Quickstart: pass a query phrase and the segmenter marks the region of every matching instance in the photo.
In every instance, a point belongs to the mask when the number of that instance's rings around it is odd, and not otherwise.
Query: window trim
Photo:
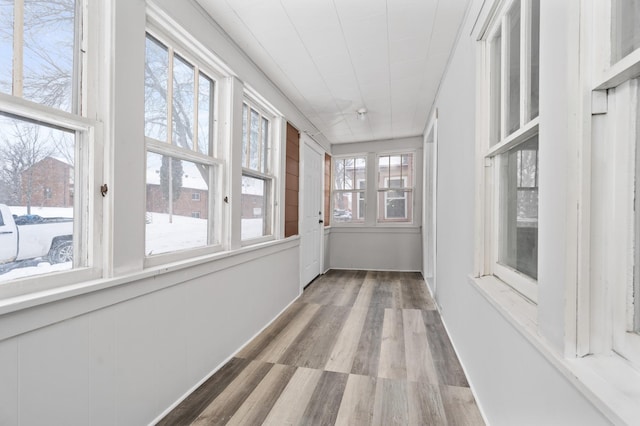
[[[238,237],[240,248],[279,239],[276,220],[279,216],[276,210],[278,206],[276,190],[278,189],[278,162],[276,157],[279,151],[275,144],[278,140],[276,127],[280,120],[279,114],[255,93],[249,88],[245,87],[240,108],[242,122],[244,105],[247,105],[247,120],[248,126],[252,108],[259,113],[259,138],[262,142],[262,121],[265,117],[269,123],[269,132],[267,141],[266,152],[265,172],[251,169],[242,164],[242,156],[244,151],[243,128],[241,131],[240,138],[242,142],[240,149],[240,157],[237,165],[241,168],[240,178],[247,177],[263,180],[267,191],[267,200],[266,205],[268,209],[264,216],[270,230],[270,234],[252,238],[242,239],[242,201],[240,203],[239,219],[240,223],[240,233]],[[250,146],[250,138],[249,131],[247,131],[247,142]],[[242,200],[242,190],[238,197]],[[246,156],[248,162],[250,157]]]
[[[369,178],[369,168],[368,164],[370,159],[368,154],[360,153],[353,153],[355,154],[335,155],[331,157],[331,189],[330,194],[331,200],[330,204],[331,226],[344,227],[360,227],[367,226],[367,222],[368,218],[367,214],[370,185],[366,183]],[[356,179],[354,188],[350,189],[335,189],[335,169],[336,161],[345,159],[363,159],[365,163],[363,179]],[[352,193],[356,197],[357,203],[357,210],[359,209],[360,201],[360,195],[363,194],[363,215],[362,220],[353,221],[353,211],[351,221],[342,221],[336,220],[333,214],[335,207],[335,193]],[[358,188],[363,181],[366,184],[364,189]]]
[[[225,250],[222,226],[224,219],[224,211],[217,197],[224,192],[223,181],[227,161],[219,156],[225,151],[220,145],[222,140],[219,116],[221,109],[220,86],[225,77],[218,72],[219,61],[208,53],[207,49],[193,41],[193,37],[187,35],[184,30],[167,19],[159,21],[153,9],[147,8],[147,24],[145,28],[145,43],[148,37],[166,47],[168,56],[167,80],[167,117],[166,142],[145,135],[145,161],[143,166],[146,171],[147,153],[153,153],[208,166],[209,170],[208,185],[207,244],[203,246],[186,248],[168,252],[148,255],[146,251],[146,224],[142,218],[144,228],[145,248],[143,255],[145,268],[147,268],[200,256]],[[172,142],[173,133],[172,106],[170,102],[173,89],[172,60],[176,56],[193,67],[194,79],[194,115],[192,149],[178,146]],[[210,104],[209,155],[198,151],[198,112],[199,78],[202,74],[213,83]],[[175,33],[168,35],[168,29],[175,28]],[[146,189],[144,207],[146,217]]]
[[[401,151],[390,151],[377,153],[375,157],[376,191],[376,215],[375,222],[377,226],[414,226],[416,222],[415,213],[415,197],[414,197],[416,182],[416,172],[417,150],[403,150]],[[405,184],[402,188],[380,188],[378,179],[379,169],[379,161],[381,157],[396,156],[406,156],[410,156],[412,165],[411,169],[406,176],[402,176]],[[385,192],[385,207],[386,205],[386,193],[396,190],[402,190],[405,194],[405,214],[411,209],[411,218],[399,220],[389,219],[387,217],[386,206],[382,213],[380,212],[379,195],[381,192]],[[410,176],[411,186],[407,186],[406,182]],[[411,203],[407,198],[407,193],[411,193]]]
[[[530,62],[532,0],[520,0],[520,37],[519,128],[509,134],[507,128],[508,84],[507,61],[507,44],[508,14],[516,0],[504,0],[496,2],[484,28],[479,37],[482,60],[480,70],[481,79],[480,94],[477,104],[478,120],[477,152],[481,153],[477,161],[478,193],[481,213],[475,225],[480,230],[476,250],[476,269],[475,273],[477,277],[492,275],[498,278],[517,292],[531,301],[537,304],[537,281],[510,267],[503,265],[498,261],[499,255],[500,204],[499,156],[512,150],[539,132],[540,121],[539,115],[530,119],[530,81],[531,77]],[[501,36],[500,51],[500,72],[499,131],[496,142],[493,141],[494,129],[492,86],[495,82],[493,73],[494,39],[499,32]]]

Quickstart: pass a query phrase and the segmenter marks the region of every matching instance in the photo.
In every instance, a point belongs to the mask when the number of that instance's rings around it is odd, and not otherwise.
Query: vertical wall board
[[[68,320],[27,334],[19,337],[19,361],[18,365],[19,385],[18,390],[20,425],[58,424],[63,425],[81,425],[89,423],[89,321],[87,315],[80,318]]]
[[[11,425],[18,424],[18,338],[12,338],[0,342],[0,425]]]

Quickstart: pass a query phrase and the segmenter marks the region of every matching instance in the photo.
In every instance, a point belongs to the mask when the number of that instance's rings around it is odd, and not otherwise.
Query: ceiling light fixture
[[[358,119],[363,121],[366,119],[367,109],[365,108],[361,108],[356,111]]]

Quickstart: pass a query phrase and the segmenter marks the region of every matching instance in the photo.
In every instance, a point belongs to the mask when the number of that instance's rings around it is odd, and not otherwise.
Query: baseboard
[[[338,267],[332,267],[328,269],[325,273],[329,271],[330,270],[346,270],[361,271],[384,272],[421,272],[421,271],[417,269],[413,270],[395,269],[386,269],[374,268],[370,268],[344,267],[346,268]]]

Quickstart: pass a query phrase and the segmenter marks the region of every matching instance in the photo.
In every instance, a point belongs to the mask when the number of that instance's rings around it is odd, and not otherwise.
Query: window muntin
[[[147,151],[145,235],[145,252],[147,256],[200,247],[220,245],[220,239],[216,203],[219,189],[221,162],[212,155],[215,141],[214,125],[215,121],[215,80],[204,73],[196,61],[181,53],[176,53],[172,46],[147,33],[146,40],[145,86],[145,131]]]
[[[532,300],[536,301],[537,257],[537,244],[538,226],[537,222],[538,178],[538,146],[539,36],[539,0],[515,0],[506,3],[495,18],[485,42],[488,53],[488,128],[485,161],[489,160],[494,170],[491,179],[495,184],[487,186],[487,214],[491,216],[491,228],[489,249],[485,253],[490,273],[496,275]]]
[[[611,36],[612,44],[611,55],[612,63],[616,63],[623,58],[640,47],[640,0],[611,0],[612,10],[612,17]]]
[[[79,230],[76,221],[74,193],[76,149],[78,135],[76,131],[29,120],[13,115],[0,112],[0,160],[3,164],[0,174],[0,204],[4,204],[12,216],[11,223],[13,227],[0,234],[0,243],[3,247],[0,262],[0,283],[19,278],[86,266],[86,260],[82,255],[73,260],[74,245],[86,238]]]
[[[366,208],[366,184],[367,177],[366,162],[366,157],[355,156],[357,157],[333,158],[333,198],[333,223],[363,223],[366,216],[365,212]]]
[[[249,99],[244,99],[242,113],[243,130],[242,139],[242,181],[241,204],[241,240],[246,241],[273,235],[273,211],[274,207],[273,196],[275,178],[272,173],[271,144],[271,123],[273,117],[267,114],[265,110]]]
[[[54,2],[45,2],[33,0],[3,0],[0,4],[0,72],[0,91],[38,103],[68,112],[76,112],[79,82],[78,74],[80,53],[77,44],[80,39],[77,35],[79,18],[76,14],[77,7],[76,0],[61,0]]]
[[[386,155],[378,157],[378,223],[385,223],[412,222],[413,200],[412,201],[413,189],[413,153]]]
[[[520,61],[521,47],[521,12],[520,1],[516,0],[512,5],[506,16],[504,27],[505,27],[507,36],[505,39],[506,43],[504,50],[504,58],[506,62],[506,102],[505,111],[507,115],[506,120],[506,135],[509,135],[520,127],[520,95],[521,65]]]
[[[51,2],[2,0],[0,4],[0,91],[6,95],[0,108],[0,202],[6,210],[5,223],[1,241],[0,282],[37,276],[29,280],[39,289],[77,278],[64,278],[44,280],[38,276],[52,272],[85,269],[71,273],[73,277],[96,277],[99,272],[88,255],[99,251],[99,247],[94,243],[89,223],[94,221],[97,210],[88,208],[92,196],[75,183],[89,182],[97,172],[89,163],[92,155],[99,156],[93,149],[94,123],[81,116],[81,79],[84,74],[81,57],[93,48],[89,44],[81,52],[80,47],[83,37],[80,22],[81,2],[74,0]],[[17,287],[2,286],[3,295],[25,294],[31,286]],[[17,102],[20,98],[30,102]]]

